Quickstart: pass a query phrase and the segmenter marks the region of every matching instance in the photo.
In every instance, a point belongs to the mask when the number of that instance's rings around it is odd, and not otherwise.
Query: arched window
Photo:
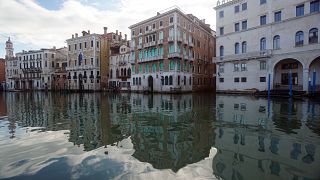
[[[310,44],[314,43],[318,43],[318,29],[316,28],[314,28],[310,30],[309,33],[309,42]]]
[[[243,42],[242,43],[242,53],[247,53],[247,42],[245,41]]]
[[[165,85],[168,85],[168,76],[165,76]]]
[[[133,78],[133,85],[135,85],[135,78]]]
[[[266,50],[266,38],[261,38],[260,43],[260,51],[262,51]]]
[[[113,76],[113,70],[111,68],[110,73],[110,77],[112,80]]]
[[[281,36],[277,35],[275,37],[274,35],[273,42],[273,49],[280,49],[280,37]]]
[[[173,77],[171,75],[169,78],[169,85],[173,85]]]
[[[130,78],[131,76],[131,69],[129,67],[127,74]]]
[[[127,72],[126,67],[123,72],[123,75],[126,76],[127,74]]]
[[[296,33],[295,40],[295,44],[296,46],[300,46],[304,44],[304,33],[301,31],[300,31]]]
[[[235,54],[239,54],[240,50],[239,47],[240,49],[239,45],[240,47],[239,43],[235,43]]]
[[[119,70],[117,68],[116,73],[116,78],[120,77],[119,76]]]
[[[224,55],[224,46],[220,46],[220,57],[223,57]]]

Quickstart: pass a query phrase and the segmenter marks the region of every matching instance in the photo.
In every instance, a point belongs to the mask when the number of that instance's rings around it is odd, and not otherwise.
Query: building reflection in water
[[[319,131],[320,127],[319,123],[320,115],[319,108],[319,103],[309,101],[277,100],[271,100],[270,106],[270,112],[268,112],[268,100],[249,97],[217,96],[217,118],[214,124],[217,135],[213,146],[217,148],[218,152],[213,161],[213,170],[215,175],[227,180],[242,179],[255,179],[258,177],[261,179],[318,179],[320,175],[319,169],[320,165],[320,149]]]
[[[87,152],[103,146],[116,145],[120,141],[131,136],[134,151],[133,156],[140,161],[150,163],[156,169],[171,169],[175,172],[188,164],[196,163],[209,156],[211,147],[217,148],[218,152],[214,158],[212,164],[214,175],[226,179],[255,179],[259,177],[263,179],[318,179],[320,163],[319,151],[320,141],[320,103],[315,101],[275,100],[258,99],[248,96],[214,96],[205,94],[199,95],[192,94],[182,95],[153,95],[131,94],[105,94],[101,93],[93,94],[17,93],[8,93],[5,97],[11,138],[15,138],[15,128],[20,127],[41,127],[40,131],[48,131],[69,130],[68,140],[76,146],[80,146]]]

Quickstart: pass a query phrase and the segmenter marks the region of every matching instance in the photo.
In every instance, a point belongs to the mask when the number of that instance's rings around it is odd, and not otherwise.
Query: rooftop
[[[216,7],[213,8],[216,10],[222,8],[222,7],[226,7],[226,6],[234,4],[239,2],[243,0],[218,0],[217,3]]]

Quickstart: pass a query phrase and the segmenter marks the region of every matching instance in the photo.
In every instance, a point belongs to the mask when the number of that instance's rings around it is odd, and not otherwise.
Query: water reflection
[[[319,103],[310,101],[282,100],[272,100],[270,104],[270,114],[266,111],[268,105],[268,101],[263,99],[256,99],[248,97],[217,96],[217,121],[214,123],[216,128],[215,131],[218,135],[213,146],[217,148],[218,152],[213,161],[213,168],[216,176],[222,177],[224,179],[256,179],[257,177],[264,179],[319,179],[320,175],[318,169],[320,166],[320,154],[319,150],[320,146],[319,131],[319,112],[311,112],[309,107],[310,103],[316,105],[315,109],[319,110]],[[310,127],[310,122],[314,123]]]
[[[6,127],[0,127],[0,141],[15,144],[24,133],[20,132],[22,127],[38,127],[22,130],[43,133],[55,131],[63,131],[70,144],[86,152],[95,151],[100,152],[100,147],[105,147],[104,155],[111,155],[116,151],[110,151],[108,147],[124,147],[123,141],[129,139],[133,150],[131,156],[141,162],[150,163],[154,169],[169,169],[177,173],[190,164],[197,164],[208,157],[213,148],[217,148],[217,153],[212,160],[213,176],[220,177],[224,179],[276,179],[318,179],[320,175],[316,168],[320,167],[320,121],[320,102],[308,100],[274,100],[258,99],[248,96],[214,96],[209,94],[167,95],[117,94],[65,94],[43,93],[10,93],[0,95],[0,107],[4,106],[1,116],[8,115]],[[103,171],[103,166],[114,163],[113,175],[107,177],[115,177],[124,171],[130,171],[122,166],[128,162],[117,163],[113,160],[100,158],[101,163],[98,169],[82,167],[93,174],[100,174],[95,171]],[[22,151],[18,153],[24,158],[5,163],[10,164],[29,164],[32,160]],[[62,166],[68,166],[64,158],[56,157]],[[46,173],[54,173],[54,169],[46,168]],[[92,157],[84,158],[91,162]],[[42,155],[47,151],[38,151]],[[4,160],[10,161],[11,157]]]

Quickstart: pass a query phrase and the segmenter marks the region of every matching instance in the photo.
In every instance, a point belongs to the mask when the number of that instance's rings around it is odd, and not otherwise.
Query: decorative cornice
[[[216,10],[230,5],[238,3],[244,0],[218,0],[217,2],[217,6],[213,8]]]

